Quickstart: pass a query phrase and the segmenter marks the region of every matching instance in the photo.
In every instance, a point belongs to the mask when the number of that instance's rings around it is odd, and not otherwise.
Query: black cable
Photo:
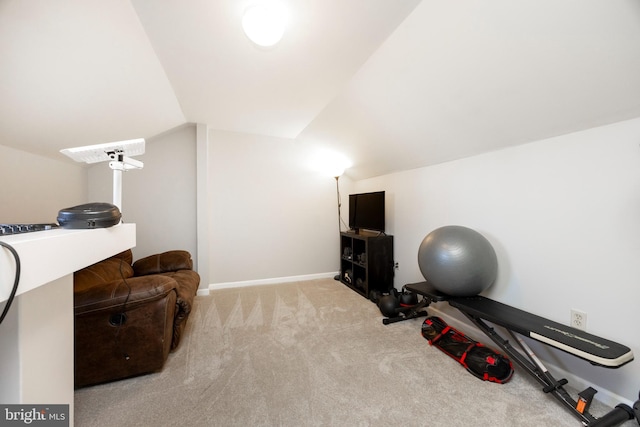
[[[16,250],[10,245],[4,242],[0,241],[0,246],[5,247],[13,255],[15,262],[16,269],[14,282],[13,287],[4,309],[0,317],[0,325],[6,316],[15,296],[17,292],[20,276],[20,259],[18,254]]]
[[[132,290],[131,287],[127,281],[124,274],[123,270],[124,260],[124,256],[120,256],[119,272],[124,284],[128,288],[127,295],[123,304],[122,311],[126,311],[126,305],[128,302],[130,298]]]
[[[117,346],[125,360],[129,360],[130,358],[129,354],[122,348],[122,344],[120,340],[120,330],[122,326],[126,320],[126,306],[130,298],[132,290],[123,273],[124,256],[120,257],[119,271],[123,282],[128,289],[126,298],[122,305],[122,312],[119,317],[114,336],[116,348]]]

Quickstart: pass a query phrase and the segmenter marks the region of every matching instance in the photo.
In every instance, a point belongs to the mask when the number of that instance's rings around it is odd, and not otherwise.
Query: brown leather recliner
[[[128,250],[74,273],[75,364],[75,388],[126,378],[161,370],[170,352],[177,348],[192,306],[200,280],[199,274],[192,269],[193,263],[189,252],[176,250],[146,257],[132,263],[132,251]]]

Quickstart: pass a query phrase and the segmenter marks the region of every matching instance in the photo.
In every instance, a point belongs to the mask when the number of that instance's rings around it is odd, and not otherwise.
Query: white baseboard
[[[232,282],[222,282],[209,284],[207,289],[198,289],[198,295],[208,295],[212,291],[222,289],[235,288],[251,286],[266,285],[312,280],[317,279],[332,278],[339,274],[338,272],[328,272],[324,273],[320,273],[305,275],[274,278]]]
[[[568,386],[579,391],[591,386],[597,389],[598,393],[595,395],[594,399],[608,406],[613,407],[621,403],[631,406],[633,403],[625,397],[620,396],[609,390],[601,388],[578,376],[566,370],[547,360],[544,360],[538,355],[543,362],[556,379],[564,378],[569,381]],[[429,306],[428,310],[430,316],[439,316],[454,328],[458,329],[470,337],[484,344],[489,347],[502,352],[487,335],[473,324],[464,320],[457,319],[433,306]],[[514,362],[513,362],[515,370],[525,375],[530,375]]]

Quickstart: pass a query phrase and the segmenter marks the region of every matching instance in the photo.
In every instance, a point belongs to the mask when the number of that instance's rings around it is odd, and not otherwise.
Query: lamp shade
[[[351,167],[352,163],[346,156],[339,152],[324,148],[318,148],[310,151],[310,156],[309,163],[310,169],[320,172],[323,175],[331,177],[338,177],[343,175],[346,169]]]

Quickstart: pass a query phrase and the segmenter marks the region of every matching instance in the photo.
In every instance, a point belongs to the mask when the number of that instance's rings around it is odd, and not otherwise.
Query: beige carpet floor
[[[513,378],[507,385],[484,382],[471,375],[461,366],[427,342],[419,333],[423,319],[416,319],[384,326],[381,314],[375,305],[340,283],[329,279],[302,282],[219,290],[206,297],[197,297],[182,343],[170,356],[162,372],[78,390],[75,394],[75,425],[80,427],[99,426],[483,426],[581,426],[580,422],[550,396],[543,394],[538,384],[517,368]],[[597,417],[609,409],[596,402],[591,409]]]

